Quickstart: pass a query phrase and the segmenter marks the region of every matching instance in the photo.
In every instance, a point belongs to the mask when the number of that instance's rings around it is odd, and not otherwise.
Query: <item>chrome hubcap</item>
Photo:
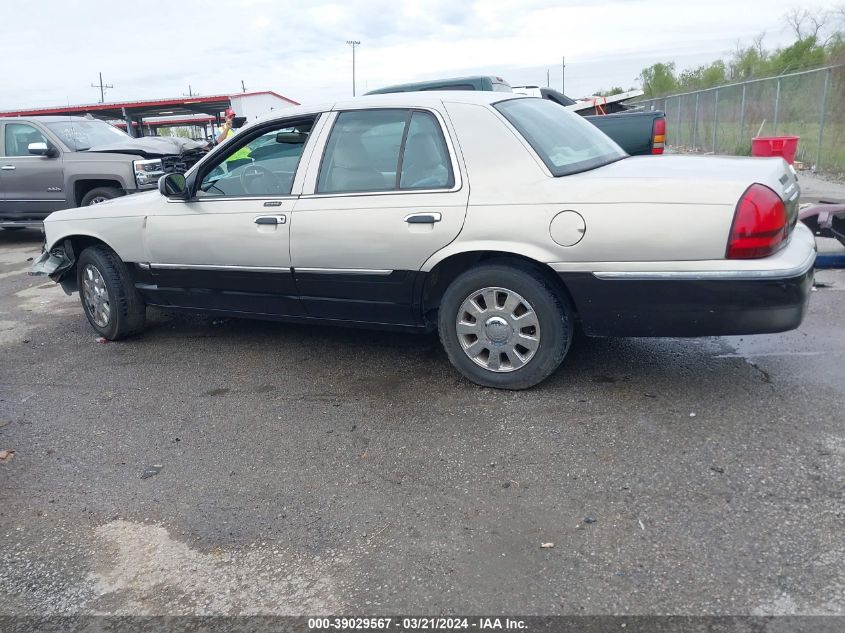
[[[92,265],[88,263],[83,270],[83,297],[87,311],[97,326],[104,327],[108,325],[110,317],[110,305],[108,291],[103,278],[99,271]]]
[[[108,198],[104,196],[99,196],[92,198],[90,202],[89,201],[89,206],[101,203],[106,201],[110,198]]]
[[[539,321],[533,307],[519,294],[505,288],[489,287],[473,292],[462,302],[457,315],[456,326],[458,338],[463,350],[471,360],[485,369],[499,373],[513,371],[522,367],[532,359],[539,347],[540,339]]]

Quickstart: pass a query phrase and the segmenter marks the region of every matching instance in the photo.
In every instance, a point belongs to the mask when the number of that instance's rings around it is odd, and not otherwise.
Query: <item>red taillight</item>
[[[781,198],[772,189],[760,184],[753,184],[743,194],[737,205],[727,246],[726,257],[730,259],[749,259],[769,256],[785,244],[788,233],[788,220],[786,208]]]
[[[656,155],[664,153],[666,126],[665,118],[660,118],[654,120],[652,133],[653,135],[652,149],[651,153]]]

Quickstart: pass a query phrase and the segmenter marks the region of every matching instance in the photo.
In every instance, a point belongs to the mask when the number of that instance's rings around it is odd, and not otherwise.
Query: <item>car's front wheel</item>
[[[527,266],[495,263],[480,266],[463,273],[452,282],[442,297],[438,318],[440,338],[452,364],[469,380],[483,386],[510,389],[526,389],[544,380],[559,366],[568,351],[572,339],[574,315],[568,300],[542,273]]]
[[[121,189],[113,187],[99,187],[92,189],[83,196],[80,202],[81,207],[98,204],[114,198],[120,197],[124,195],[124,191]]]
[[[146,308],[142,298],[136,289],[126,264],[110,248],[103,246],[94,246],[85,249],[77,260],[77,278],[80,297],[88,321],[97,332],[108,340],[117,340],[138,332],[144,328]]]

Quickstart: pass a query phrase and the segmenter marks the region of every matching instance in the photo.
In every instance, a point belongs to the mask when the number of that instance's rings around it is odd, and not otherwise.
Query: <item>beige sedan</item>
[[[816,252],[812,233],[797,221],[798,187],[794,173],[782,159],[691,157],[630,157],[593,126],[549,101],[505,93],[421,92],[370,96],[324,106],[289,108],[254,123],[210,153],[185,175],[166,174],[155,191],[52,214],[45,222],[46,249],[33,272],[50,275],[69,291],[79,290],[85,314],[95,331],[110,339],[122,339],[143,329],[146,305],[241,317],[421,331],[437,330],[453,365],[468,379],[480,385],[512,389],[532,387],[554,371],[566,355],[576,325],[590,335],[699,336],[777,332],[798,327],[805,313]]]

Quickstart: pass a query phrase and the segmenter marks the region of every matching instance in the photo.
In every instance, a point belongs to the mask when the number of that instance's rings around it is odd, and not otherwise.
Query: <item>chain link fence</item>
[[[665,111],[667,123],[667,143],[678,148],[709,153],[747,156],[751,154],[752,138],[756,136],[800,136],[796,159],[811,169],[842,174],[845,170],[845,66],[832,66],[824,68],[781,75],[777,77],[754,80],[636,102],[639,107]]]

